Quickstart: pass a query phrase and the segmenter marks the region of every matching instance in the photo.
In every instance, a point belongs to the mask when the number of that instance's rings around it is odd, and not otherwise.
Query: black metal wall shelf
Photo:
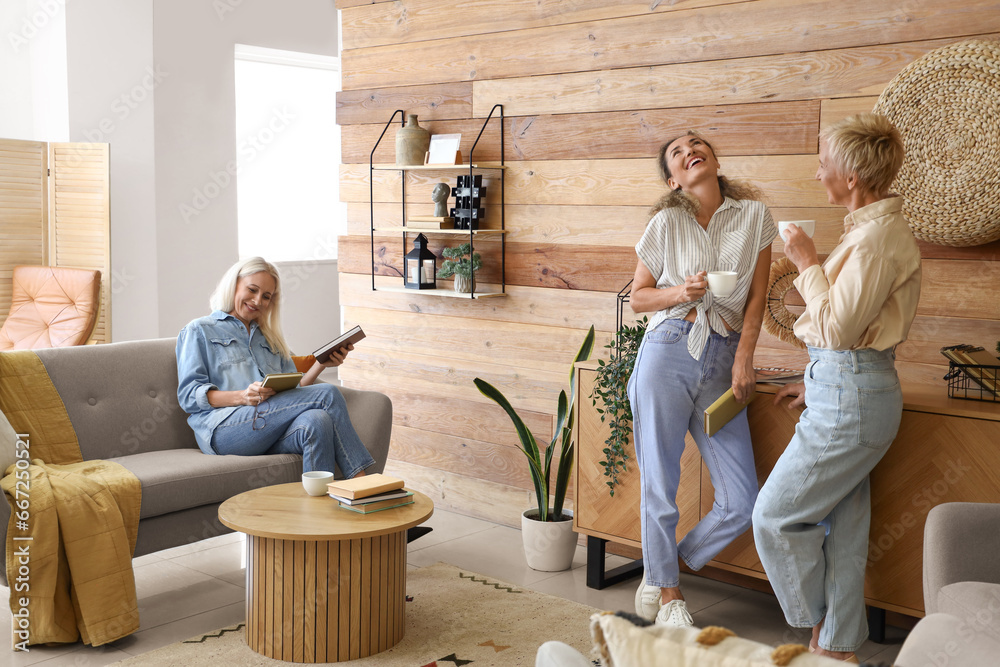
[[[371,274],[373,291],[403,292],[423,295],[477,299],[506,296],[505,256],[506,252],[505,205],[504,117],[502,104],[495,104],[486,118],[468,155],[468,164],[454,165],[416,165],[374,164],[374,156],[380,143],[398,115],[401,128],[405,119],[404,110],[396,110],[390,118],[371,151],[369,164],[371,249]],[[477,291],[477,281],[474,273],[471,282],[471,292],[463,293],[441,288],[426,290],[413,290],[402,287],[376,286],[375,259],[375,232],[402,234],[402,254],[407,253],[407,235],[414,234],[453,236],[463,235],[468,237],[470,248],[474,253],[476,236],[500,239],[500,285],[481,285],[486,291]],[[445,171],[468,172],[471,182],[475,172],[495,170],[499,173],[500,197],[500,229],[426,229],[406,226],[406,173],[421,171]],[[401,225],[375,227],[374,171],[398,171],[401,175]],[[500,122],[500,162],[474,162],[476,148],[486,128],[495,117]]]

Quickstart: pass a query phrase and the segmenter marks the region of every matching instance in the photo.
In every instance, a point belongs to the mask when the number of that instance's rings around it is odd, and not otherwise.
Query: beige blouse
[[[845,231],[840,243],[821,266],[811,266],[795,279],[794,284],[806,303],[806,309],[793,326],[795,335],[811,347],[840,350],[869,348],[879,350],[889,349],[905,340],[915,315],[920,292],[921,274],[919,248],[901,212],[903,198],[894,196],[855,210],[844,219]]]

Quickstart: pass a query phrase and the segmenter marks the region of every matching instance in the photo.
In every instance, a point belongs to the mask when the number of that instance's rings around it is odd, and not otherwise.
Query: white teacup
[[[805,234],[811,238],[813,236],[815,229],[815,220],[793,220],[791,221],[779,221],[778,224],[779,233],[783,240],[788,240],[784,232],[785,232],[789,226],[794,225],[799,227]]]
[[[738,274],[731,271],[711,271],[707,273],[707,279],[710,291],[717,297],[725,297],[730,295],[736,287]]]
[[[325,471],[310,471],[302,474],[302,483],[305,490],[310,496],[319,496],[326,495],[328,491],[327,484],[334,480],[334,473]]]

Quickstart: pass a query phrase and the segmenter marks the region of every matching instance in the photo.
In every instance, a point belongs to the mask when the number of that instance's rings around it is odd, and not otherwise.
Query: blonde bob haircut
[[[862,113],[847,118],[825,128],[820,134],[820,138],[826,142],[828,156],[834,169],[843,177],[855,176],[861,188],[876,195],[885,196],[904,162],[904,147],[901,135],[895,126],[884,116],[873,113]]]
[[[257,322],[260,330],[272,350],[284,358],[291,358],[291,353],[283,335],[280,322],[281,282],[279,273],[275,266],[260,257],[250,257],[239,261],[232,265],[224,274],[210,297],[210,308],[214,311],[219,310],[230,314],[235,308],[235,295],[237,284],[239,278],[261,272],[267,272],[275,281],[275,289],[266,310]]]

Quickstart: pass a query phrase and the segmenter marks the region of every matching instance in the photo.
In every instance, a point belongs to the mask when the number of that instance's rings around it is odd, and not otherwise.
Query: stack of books
[[[446,216],[436,216],[415,215],[407,217],[406,226],[416,229],[454,229],[454,219]]]
[[[328,495],[337,501],[339,507],[353,512],[365,514],[413,504],[413,492],[405,489],[404,480],[379,473],[354,478],[349,480],[338,480],[328,484]]]
[[[1000,370],[1000,360],[984,348],[964,344],[940,348],[941,353],[951,362],[951,371],[947,377],[950,381],[949,386],[949,396],[963,398],[973,398],[968,390],[973,388],[968,381],[974,382],[982,400],[993,400],[1000,398],[1000,380],[997,375]],[[957,378],[965,382],[952,382]]]

